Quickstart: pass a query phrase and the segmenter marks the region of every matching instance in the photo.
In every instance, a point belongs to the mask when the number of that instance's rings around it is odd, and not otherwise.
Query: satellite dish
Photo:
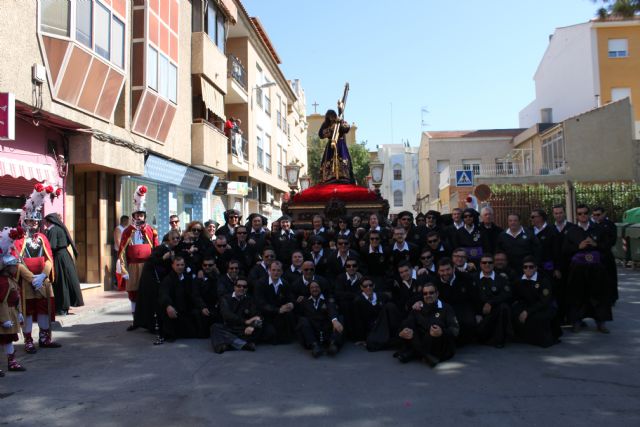
[[[491,192],[490,187],[486,184],[481,184],[477,185],[474,191],[474,195],[476,196],[479,201],[483,202],[487,200],[491,197]]]

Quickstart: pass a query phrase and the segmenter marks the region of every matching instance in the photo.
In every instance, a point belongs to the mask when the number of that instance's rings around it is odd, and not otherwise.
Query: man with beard
[[[459,334],[457,340],[458,345],[465,345],[471,343],[477,339],[477,326],[480,319],[479,313],[480,301],[478,290],[470,276],[464,273],[455,271],[453,263],[449,258],[444,258],[439,261],[437,273],[438,278],[435,282],[439,292],[439,298],[452,307],[459,323]]]
[[[399,335],[404,341],[403,350],[395,354],[401,363],[406,363],[417,356],[424,359],[433,368],[440,362],[452,358],[455,353],[455,340],[459,331],[458,323],[453,308],[438,299],[438,291],[435,285],[427,283],[422,290],[423,304],[420,310],[412,310],[402,327]]]
[[[296,281],[291,284],[291,291],[296,303],[301,303],[304,299],[309,297],[309,284],[313,281],[317,282],[321,287],[321,291],[326,297],[333,296],[334,292],[332,285],[327,279],[315,273],[315,267],[312,261],[304,261],[301,268],[302,274]]]
[[[82,294],[74,260],[78,255],[76,246],[67,228],[61,220],[57,212],[46,216],[44,220],[47,236],[53,253],[55,278],[53,282],[53,290],[55,299],[57,315],[66,315],[71,306],[76,307],[84,305]],[[71,255],[70,249],[73,253],[73,259]]]
[[[123,231],[118,255],[122,272],[123,279],[126,280],[126,290],[128,294],[131,305],[132,317],[135,312],[138,289],[144,263],[149,257],[153,249],[159,245],[158,236],[157,231],[146,223],[146,212],[145,205],[147,188],[141,185],[137,187],[134,196],[134,211],[132,214],[132,223]],[[126,329],[129,331],[136,329],[136,325],[132,324]]]

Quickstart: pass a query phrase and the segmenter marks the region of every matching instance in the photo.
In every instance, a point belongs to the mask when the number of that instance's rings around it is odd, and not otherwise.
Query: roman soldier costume
[[[138,186],[134,194],[134,211],[132,214],[132,224],[127,227],[122,233],[118,257],[122,277],[126,282],[126,287],[131,305],[132,313],[135,313],[135,306],[141,273],[144,263],[150,256],[153,248],[159,245],[158,234],[156,230],[146,223],[146,210],[145,206],[147,187],[142,186]],[[129,329],[133,329],[132,325]]]

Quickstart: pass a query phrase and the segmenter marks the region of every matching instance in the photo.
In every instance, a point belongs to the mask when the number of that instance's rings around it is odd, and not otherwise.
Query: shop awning
[[[145,163],[144,172],[143,177],[151,179],[159,182],[176,185],[180,187],[198,191],[208,190],[210,182],[204,178],[210,178],[210,175],[202,171],[153,155],[149,155]]]
[[[201,82],[202,94],[203,100],[209,110],[210,110],[225,121],[224,104],[224,98],[223,94],[219,92],[216,88],[203,77],[201,77]]]
[[[59,179],[58,175],[53,166],[46,164],[41,164],[20,160],[8,158],[0,159],[0,176],[5,176],[7,175],[16,178],[23,178],[27,180],[35,180],[41,182],[46,181],[53,184],[57,184]]]

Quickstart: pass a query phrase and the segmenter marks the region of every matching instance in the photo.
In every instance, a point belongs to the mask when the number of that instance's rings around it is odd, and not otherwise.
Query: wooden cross
[[[314,107],[314,114],[317,114],[317,108],[319,105],[318,103],[314,101],[315,102],[311,105]]]

